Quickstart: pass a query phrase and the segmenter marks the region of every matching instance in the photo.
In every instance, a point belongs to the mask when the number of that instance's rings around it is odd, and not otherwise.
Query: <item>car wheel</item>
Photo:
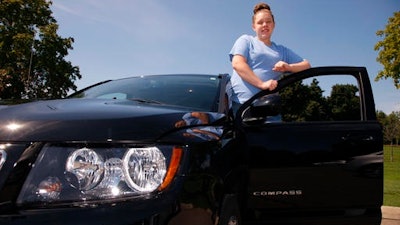
[[[225,195],[222,201],[222,203],[219,217],[218,221],[218,225],[241,225],[241,220],[240,209],[237,196],[236,194],[229,194]]]

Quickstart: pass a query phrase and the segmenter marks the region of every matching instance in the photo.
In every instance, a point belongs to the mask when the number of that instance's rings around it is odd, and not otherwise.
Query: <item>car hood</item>
[[[77,99],[63,99],[57,100],[41,101],[9,106],[0,108],[0,141],[4,142],[11,141],[97,141],[101,142],[108,141],[153,141],[164,134],[172,130],[176,129],[175,124],[183,118],[185,114],[190,113],[190,111],[179,108],[175,108],[159,105],[155,105],[139,103],[133,101],[121,100]]]

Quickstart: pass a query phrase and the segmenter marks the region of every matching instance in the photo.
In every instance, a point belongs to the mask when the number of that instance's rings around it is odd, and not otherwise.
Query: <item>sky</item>
[[[233,73],[228,55],[236,39],[243,34],[255,35],[251,25],[252,9],[260,0],[101,0],[54,0],[51,9],[59,27],[58,34],[64,38],[70,37],[74,38],[73,48],[65,59],[79,67],[82,78],[75,83],[79,89],[104,80],[151,74],[190,73],[210,74]],[[312,67],[325,66],[365,66],[369,72],[375,99],[376,109],[388,113],[400,111],[400,89],[395,88],[391,79],[374,81],[376,76],[383,66],[375,60],[379,54],[374,49],[375,44],[382,39],[375,32],[384,29],[389,19],[396,11],[400,11],[400,0],[269,0],[264,2],[269,4],[274,15],[276,24],[272,39],[276,43],[288,47],[310,62]]]

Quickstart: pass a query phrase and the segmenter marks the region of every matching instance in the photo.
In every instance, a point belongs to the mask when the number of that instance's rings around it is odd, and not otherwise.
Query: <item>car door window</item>
[[[356,79],[351,75],[345,75],[341,74],[339,75],[319,76],[305,79],[291,84],[279,91],[281,97],[282,107],[282,121],[285,122],[322,121],[352,121],[361,119],[359,87]]]

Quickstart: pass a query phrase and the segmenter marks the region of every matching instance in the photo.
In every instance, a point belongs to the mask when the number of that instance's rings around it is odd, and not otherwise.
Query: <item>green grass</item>
[[[400,207],[400,146],[393,146],[385,145],[384,148],[384,205],[389,206],[395,206]]]

